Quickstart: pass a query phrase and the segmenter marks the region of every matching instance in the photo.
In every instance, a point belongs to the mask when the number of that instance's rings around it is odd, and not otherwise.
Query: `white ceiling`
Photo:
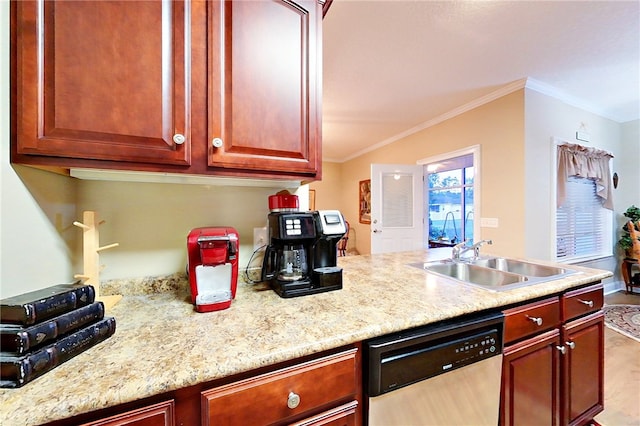
[[[465,109],[526,85],[618,122],[640,119],[640,1],[630,1],[408,1],[396,0],[374,1],[334,0],[323,22],[324,67],[323,78],[323,159],[330,161],[344,161],[450,116]]]

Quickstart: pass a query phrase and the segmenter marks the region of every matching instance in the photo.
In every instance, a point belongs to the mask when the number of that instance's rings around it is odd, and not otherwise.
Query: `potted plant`
[[[621,237],[618,241],[618,245],[625,253],[628,257],[630,250],[632,246],[632,242],[627,226],[628,221],[625,221],[622,227],[622,233]],[[633,205],[622,214],[636,224],[640,219],[640,208]]]

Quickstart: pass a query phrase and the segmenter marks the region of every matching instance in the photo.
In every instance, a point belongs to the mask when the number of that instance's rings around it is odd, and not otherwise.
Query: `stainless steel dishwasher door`
[[[426,426],[430,425],[447,426],[494,426],[498,425],[499,415],[500,383],[502,364],[502,354],[417,383],[369,399],[369,426]]]
[[[366,341],[366,390],[368,407],[366,414],[370,426],[497,426],[499,419],[502,362],[502,347],[504,318],[502,314],[494,312],[458,318],[392,334]]]

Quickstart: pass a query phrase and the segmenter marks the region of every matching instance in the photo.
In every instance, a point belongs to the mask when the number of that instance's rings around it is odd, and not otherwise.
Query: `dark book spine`
[[[111,317],[107,317],[90,326],[71,334],[55,343],[57,359],[57,365],[63,363],[114,334],[116,326],[115,318]]]
[[[18,355],[31,351],[44,344],[58,337],[69,333],[86,325],[97,321],[103,318],[105,311],[103,302],[95,302],[41,323],[27,327],[23,327],[15,325],[0,325],[0,332],[1,342],[0,351],[6,353]]]
[[[12,357],[0,356],[0,369],[1,375],[0,388],[14,388],[22,386],[97,344],[105,340],[115,333],[116,325],[115,318],[107,317],[87,327],[66,336],[38,351],[18,357]]]
[[[95,290],[93,286],[89,285],[79,286],[75,291],[76,297],[76,307],[80,307],[88,305],[95,301]]]
[[[95,298],[95,289],[89,285],[84,285],[72,284],[70,285],[57,285],[11,298],[2,300],[0,307],[0,322],[9,324],[32,325],[65,313],[77,308],[94,302]]]
[[[54,350],[48,347],[21,357],[6,357],[0,356],[0,388],[12,388],[19,387],[50,370],[56,366],[56,359]]]
[[[70,311],[76,307],[76,295],[74,291],[70,292],[51,296],[39,301],[17,305],[4,305],[0,310],[0,322],[5,323],[31,325],[39,321],[54,317],[59,314]]]
[[[12,355],[20,355],[32,350],[48,341],[55,339],[58,334],[56,322],[49,321],[28,327],[23,327],[15,325],[0,326],[0,352]]]
[[[55,318],[54,320],[56,323],[58,331],[58,335],[61,336],[66,334],[81,327],[97,321],[103,319],[105,312],[104,303],[99,301],[86,306],[84,306],[68,313]]]

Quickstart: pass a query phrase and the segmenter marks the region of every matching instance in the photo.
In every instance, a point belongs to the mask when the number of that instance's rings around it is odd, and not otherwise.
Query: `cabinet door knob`
[[[215,148],[221,148],[223,145],[223,140],[220,138],[214,138],[212,141],[212,146]]]
[[[382,233],[382,230],[374,229],[373,232],[376,233]]]
[[[568,347],[573,350],[574,349],[576,345],[575,342],[569,341],[567,341],[565,342]]]
[[[540,317],[533,317],[526,315],[527,318],[538,326],[541,326],[543,323],[543,319]]]
[[[175,134],[173,137],[174,144],[175,143],[179,145],[183,144],[186,140],[186,138],[184,135],[180,134]]]
[[[580,303],[584,304],[590,308],[592,308],[594,306],[594,302],[591,300],[585,300],[577,299]]]
[[[556,346],[556,349],[560,351],[563,356],[566,352],[566,347],[564,346]]]
[[[288,396],[287,402],[287,406],[291,409],[295,409],[300,403],[300,396],[294,392],[290,392]]]

